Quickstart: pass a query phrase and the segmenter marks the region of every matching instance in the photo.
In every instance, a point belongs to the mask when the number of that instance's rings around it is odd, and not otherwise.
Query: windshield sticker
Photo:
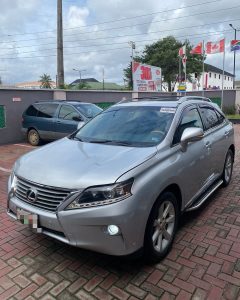
[[[162,113],[175,113],[176,109],[177,108],[163,107],[160,109],[161,114]]]

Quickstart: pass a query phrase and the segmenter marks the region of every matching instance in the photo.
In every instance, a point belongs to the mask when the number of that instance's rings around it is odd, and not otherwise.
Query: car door
[[[58,117],[56,121],[56,136],[57,138],[61,138],[68,135],[77,130],[78,125],[79,121],[73,119],[75,118],[79,118],[79,120],[83,118],[80,115],[80,114],[73,106],[65,104],[62,104],[59,110]]]
[[[228,138],[226,127],[226,121],[224,117],[211,106],[207,105],[200,105],[200,111],[204,124],[204,133],[206,141],[207,146],[210,150],[210,156],[209,167],[211,170],[211,175],[206,183],[206,184],[210,184],[214,181],[221,175],[223,168],[223,164],[225,159],[226,151],[226,138]]]
[[[42,138],[51,140],[54,139],[54,135],[55,119],[56,111],[58,107],[58,104],[54,103],[38,103],[34,105],[37,110],[37,114],[35,119],[35,123],[33,127],[36,128]]]
[[[185,205],[190,202],[194,200],[198,195],[200,195],[204,188],[204,185],[211,172],[208,167],[209,163],[210,155],[210,151],[207,149],[206,144],[205,137],[202,139],[193,143],[189,143],[186,152],[183,152],[180,147],[178,153],[179,157],[178,162],[178,177],[181,183],[181,187],[184,193],[184,198],[186,201]],[[181,136],[186,128],[194,127],[199,128],[204,128],[200,114],[196,105],[193,105],[186,107],[181,116],[180,121],[176,129],[173,139],[173,146],[179,145],[181,140]]]

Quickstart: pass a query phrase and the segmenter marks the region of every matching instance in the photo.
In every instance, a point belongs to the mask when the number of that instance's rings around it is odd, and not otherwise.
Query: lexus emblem
[[[26,193],[27,200],[31,202],[35,202],[37,199],[37,191],[34,189],[28,189]]]

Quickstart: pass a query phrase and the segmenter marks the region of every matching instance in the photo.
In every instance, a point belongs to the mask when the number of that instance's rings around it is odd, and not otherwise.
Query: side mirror
[[[72,119],[73,120],[78,122],[83,121],[81,117],[79,116],[73,116]]]
[[[184,152],[188,149],[187,148],[188,143],[198,141],[202,139],[204,135],[203,129],[202,128],[190,127],[188,128],[186,128],[183,132],[180,143],[182,148],[183,153]]]

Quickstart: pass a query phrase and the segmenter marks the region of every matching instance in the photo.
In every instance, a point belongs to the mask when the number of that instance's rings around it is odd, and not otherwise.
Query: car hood
[[[156,154],[156,147],[142,148],[87,143],[64,138],[62,139],[32,151],[26,154],[19,159],[15,165],[14,171],[16,175],[33,182],[45,185],[73,189],[80,189],[95,185],[100,185],[113,183],[123,174],[141,164]]]

